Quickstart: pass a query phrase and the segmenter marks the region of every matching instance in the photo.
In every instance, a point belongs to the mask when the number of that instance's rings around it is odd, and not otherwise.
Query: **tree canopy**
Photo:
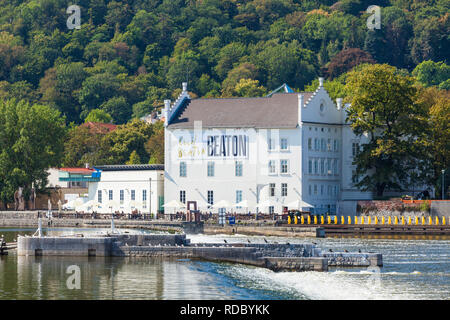
[[[63,153],[66,130],[63,117],[56,111],[47,106],[29,103],[24,100],[18,102],[14,100],[0,101],[0,143],[2,147],[0,153],[0,200],[5,204],[12,201],[16,190],[21,186],[27,199],[32,188],[39,191],[45,188],[48,175],[47,171],[50,166],[59,166]]]
[[[234,89],[242,81],[258,81],[258,86],[270,91],[285,83],[301,91],[320,75],[326,75],[331,79],[337,78],[360,63],[386,63],[410,72],[416,68],[419,81],[429,85],[425,61],[449,64],[449,3],[445,0],[402,1],[396,0],[223,0],[191,1],[169,0],[162,1],[110,0],[83,1],[79,4],[81,8],[81,29],[67,30],[66,1],[34,0],[18,1],[4,0],[0,9],[0,97],[22,99],[35,103],[47,104],[63,113],[67,122],[82,123],[93,109],[100,109],[110,114],[114,124],[123,124],[135,117],[139,117],[160,109],[167,98],[187,80],[190,92],[199,97],[226,97],[258,94],[265,90],[249,93]],[[367,30],[365,8],[374,4],[382,7],[382,29]],[[441,89],[449,89],[448,75],[436,85]]]

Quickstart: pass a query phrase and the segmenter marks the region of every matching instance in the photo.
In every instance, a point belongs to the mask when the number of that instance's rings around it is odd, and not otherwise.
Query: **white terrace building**
[[[89,200],[93,200],[99,203],[99,207],[95,210],[100,213],[110,213],[113,211],[118,211],[128,213],[136,209],[143,213],[150,213],[155,214],[163,211],[164,195],[163,182],[164,184],[163,174],[164,166],[159,164],[143,164],[139,165],[114,165],[94,166],[95,171],[91,174],[94,181],[89,182]]]
[[[164,189],[165,201],[177,200],[183,202],[193,200],[198,202],[201,209],[214,212],[218,211],[207,207],[223,200],[234,204],[244,201],[242,208],[226,208],[238,212],[281,212],[290,204],[298,200],[314,205],[314,212],[335,212],[338,200],[371,199],[373,194],[358,191],[352,180],[352,160],[361,143],[345,121],[346,113],[341,99],[332,101],[323,86],[324,79],[320,78],[320,84],[315,92],[289,93],[275,93],[271,97],[255,98],[189,99],[187,84],[183,83],[183,90],[176,102],[171,105],[170,100],[165,100],[165,176]]]

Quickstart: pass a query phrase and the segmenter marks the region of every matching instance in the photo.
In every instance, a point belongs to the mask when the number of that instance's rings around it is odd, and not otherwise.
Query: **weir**
[[[354,267],[382,266],[382,254],[370,253],[363,253],[331,252],[324,253],[313,244],[275,244],[271,243],[261,244],[239,243],[205,243],[191,244],[184,234],[151,234],[147,235],[135,234],[122,234],[92,235],[86,236],[82,234],[76,236],[49,237],[45,236],[18,236],[17,255],[46,256],[95,256],[169,258],[182,258],[239,263],[268,268],[274,271],[327,271],[329,266]]]

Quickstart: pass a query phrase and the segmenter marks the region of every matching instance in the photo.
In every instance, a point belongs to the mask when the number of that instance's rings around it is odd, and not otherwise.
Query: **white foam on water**
[[[308,299],[321,300],[330,300],[334,299],[347,300],[367,299],[374,300],[381,299],[385,300],[400,299],[418,299],[418,297],[410,294],[412,288],[402,288],[383,280],[379,286],[372,283],[370,278],[375,274],[372,272],[349,272],[340,270],[332,272],[275,272],[261,268],[250,268],[242,266],[237,266],[227,275],[232,276],[245,283],[251,283],[255,289],[278,290],[289,292],[295,291],[300,296],[304,296]]]

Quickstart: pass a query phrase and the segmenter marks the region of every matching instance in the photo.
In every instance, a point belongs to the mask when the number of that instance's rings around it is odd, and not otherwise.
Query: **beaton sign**
[[[247,157],[248,151],[248,136],[244,135],[217,135],[213,136],[207,136],[207,156],[210,157]]]
[[[246,130],[237,130],[233,129],[231,130],[222,131],[216,130],[207,130],[193,134],[193,132],[188,133],[185,131],[181,134],[175,134],[174,136],[177,140],[177,145],[175,149],[179,160],[186,159],[230,159],[249,158],[250,135]]]

